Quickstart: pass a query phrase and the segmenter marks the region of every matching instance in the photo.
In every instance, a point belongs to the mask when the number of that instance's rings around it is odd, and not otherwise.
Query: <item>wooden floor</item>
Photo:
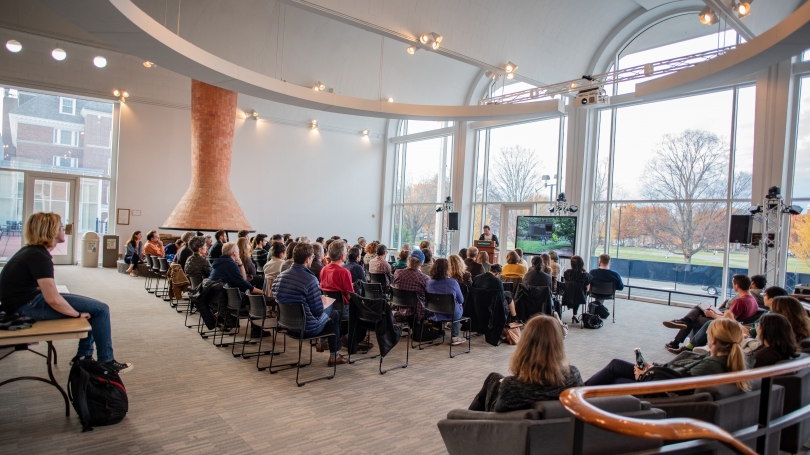
[[[255,370],[255,362],[231,357],[230,349],[216,348],[183,325],[183,317],[143,289],[143,280],[117,273],[115,269],[89,269],[71,266],[56,266],[57,281],[72,293],[95,297],[111,306],[115,358],[136,364],[134,370],[122,377],[129,394],[130,412],[122,423],[83,434],[76,415],[65,418],[61,397],[53,387],[27,380],[0,387],[0,454],[91,453],[266,453],[305,454],[373,453],[428,454],[446,452],[435,423],[451,410],[469,405],[488,373],[494,371],[505,373],[514,347],[486,345],[481,337],[473,340],[472,353],[449,359],[447,345],[411,351],[410,366],[379,376],[375,359],[338,367],[336,379],[295,387],[293,371],[273,375]],[[601,330],[584,330],[573,326],[565,344],[571,362],[587,378],[614,357],[633,359],[633,348],[641,347],[648,360],[665,361],[672,357],[662,346],[675,334],[660,323],[686,313],[683,308],[619,300],[617,323],[607,322]],[[14,353],[0,363],[0,381],[17,375],[46,375],[44,360],[30,353]],[[65,386],[69,369],[68,361],[76,352],[75,342],[56,342],[60,363],[55,368],[57,379]],[[317,354],[313,365],[302,370],[304,377],[326,373],[327,353]],[[386,358],[393,363],[404,357],[404,341]],[[570,323],[570,311],[564,317]]]

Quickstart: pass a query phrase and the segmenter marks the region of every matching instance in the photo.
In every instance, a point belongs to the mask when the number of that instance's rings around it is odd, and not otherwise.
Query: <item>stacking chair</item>
[[[167,275],[169,264],[167,259],[157,257],[159,258],[153,258],[153,263],[157,260],[157,271],[158,281],[160,278],[164,278],[164,284],[162,290],[158,291],[158,289],[156,286],[155,295],[157,297],[159,297],[166,301],[171,301],[171,297],[167,300],[166,297],[169,294],[168,289],[168,279]]]
[[[214,344],[216,344],[216,336],[225,328],[220,328],[218,324],[214,329],[208,329],[203,320],[199,308],[197,311],[200,316],[199,321],[197,326],[198,332],[203,339],[208,339],[209,337],[213,337]],[[202,305],[210,305],[209,301],[214,301],[218,302],[224,298],[227,298],[224,289],[213,289],[208,292],[206,300],[198,302]]]
[[[371,332],[376,332],[378,323],[381,323],[386,316],[386,309],[387,301],[384,299],[372,299],[364,298],[354,293],[351,294],[352,307],[358,326],[365,328],[370,337]],[[351,358],[351,346],[348,347],[349,355],[349,364],[353,364],[360,360],[373,359],[379,355],[380,359],[379,366],[379,371],[381,375],[393,369],[403,368],[407,368],[408,364],[409,348],[405,347],[406,355],[406,363],[384,370],[382,368],[384,358],[381,350],[379,354],[375,355],[353,360]],[[349,342],[351,343],[352,332],[349,333]]]
[[[152,263],[150,268],[152,277],[152,279],[150,282],[150,288],[149,292],[153,294],[157,297],[159,297],[158,288],[159,288],[160,278],[161,278],[159,272],[160,268],[159,257],[153,256],[151,261]],[[154,287],[152,290],[152,285]]]
[[[417,295],[415,291],[409,291],[392,288],[392,306],[396,308],[410,308],[415,321],[419,305],[420,305]],[[409,335],[409,342],[412,349],[417,348],[413,344],[413,332],[414,328],[410,326],[410,322],[406,321],[399,324],[405,324],[408,331]],[[407,364],[407,358],[406,360],[406,366]]]
[[[323,379],[331,379],[335,377],[337,363],[333,364],[333,373],[329,376],[325,376],[303,382],[299,382],[300,368],[311,365],[313,358],[313,342],[319,338],[334,337],[334,334],[326,334],[309,337],[304,336],[306,321],[306,315],[303,304],[279,304],[278,327],[273,337],[273,347],[272,351],[275,352],[276,338],[279,333],[299,341],[298,360],[296,363],[277,365],[284,368],[273,370],[273,361],[276,356],[271,356],[271,360],[269,368],[270,374],[273,374],[296,367],[296,383],[299,388],[308,383]],[[303,343],[305,341],[310,341],[310,356],[308,364],[301,364]]]
[[[615,288],[614,282],[610,281],[593,280],[590,285],[589,294],[591,298],[602,300],[613,300],[613,308],[612,313],[613,323],[615,323]]]
[[[346,321],[348,326],[348,315],[344,318],[344,303],[342,293],[339,291],[330,291],[322,290],[322,295],[335,299],[335,301],[332,305],[332,308],[337,311],[341,314],[341,321]],[[348,333],[348,330],[345,332]],[[340,331],[343,332],[343,330]]]
[[[249,294],[248,297],[250,304],[248,322],[243,339],[241,356],[245,359],[255,356],[257,359],[256,365],[259,372],[268,368],[266,367],[259,367],[259,358],[265,355],[276,355],[283,354],[286,350],[286,337],[284,344],[284,351],[277,353],[271,350],[267,351],[262,351],[263,336],[259,336],[258,346],[256,352],[245,352],[245,346],[248,340],[248,329],[253,326],[260,327],[263,332],[266,328],[274,332],[277,328],[277,318],[268,317],[266,300],[264,295]]]
[[[384,285],[380,283],[374,283],[362,282],[362,285],[364,297],[371,298],[385,298]]]
[[[453,321],[450,322],[458,322],[469,321],[471,318],[462,316],[458,319],[455,319],[455,297],[451,294],[438,294],[426,293],[426,309],[434,313],[439,314],[449,315]],[[468,342],[468,347],[466,351],[460,353],[469,353],[471,346],[471,340],[469,328],[466,331],[466,338]],[[453,345],[451,342],[450,347],[450,357],[452,358],[459,354],[453,355],[452,350]]]
[[[233,332],[229,334],[234,336],[230,343],[224,343],[225,330],[220,331],[220,344],[214,343],[217,347],[226,347],[230,345],[232,348],[232,355],[235,357],[242,355],[235,352],[235,346],[242,343],[236,341],[236,337],[241,327],[240,320],[247,317],[240,316],[240,311],[242,306],[241,291],[236,288],[224,288],[227,296],[227,306],[226,313],[235,318],[236,322]]]
[[[202,278],[199,276],[193,275],[195,276],[188,276],[189,281],[190,283],[189,294],[195,293],[198,290],[202,283]],[[194,313],[193,304],[189,296],[189,304],[186,312],[185,321],[185,326],[188,328],[195,327],[195,324],[189,325],[188,322],[188,316]],[[196,326],[199,326],[202,322],[200,316],[200,320]]]
[[[145,254],[145,261],[147,272],[146,278],[144,284],[144,288],[150,293],[152,293],[151,286],[152,273],[153,261],[151,254]]]
[[[371,278],[368,280],[372,283],[379,283],[383,285],[384,287],[387,283],[386,273],[369,273],[369,277]]]

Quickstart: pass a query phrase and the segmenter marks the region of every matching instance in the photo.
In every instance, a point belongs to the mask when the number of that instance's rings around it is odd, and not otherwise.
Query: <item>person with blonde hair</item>
[[[557,400],[562,392],[569,388],[583,385],[579,371],[575,366],[569,365],[565,352],[562,329],[558,320],[545,315],[538,315],[529,320],[524,329],[516,349],[512,355],[509,369],[513,376],[504,377],[497,373],[491,373],[487,378],[483,387],[470,406],[470,410],[494,412],[506,412],[523,409],[529,409],[534,402],[542,401]]]
[[[699,355],[692,353],[683,353],[668,363],[661,366],[668,368],[673,372],[684,377],[709,375],[741,371],[750,367],[754,361],[751,357],[746,357],[740,345],[744,337],[744,332],[741,324],[726,318],[712,320],[707,331],[709,352]],[[585,386],[617,384],[648,380],[656,380],[655,375],[649,378],[641,378],[653,364],[648,364],[645,369],[640,369],[635,363],[619,359],[613,359],[607,366],[595,374],[585,382]],[[737,383],[738,388],[744,391],[750,391],[750,386],[747,381]]]
[[[490,267],[491,265],[489,262],[489,256],[488,252],[484,251],[480,251],[476,260],[477,263],[481,264],[484,270],[484,272],[489,272]]]
[[[363,261],[365,266],[369,266],[371,260],[376,258],[377,254],[376,254],[379,243],[375,241],[368,244],[365,248],[365,253],[366,253],[363,257]]]
[[[7,315],[16,314],[33,318],[38,321],[66,318],[83,318],[88,320],[92,329],[85,338],[79,340],[77,355],[71,361],[92,359],[94,344],[97,349],[98,361],[107,365],[110,369],[120,373],[129,372],[133,367],[132,363],[117,362],[114,357],[111,338],[110,313],[108,305],[97,300],[75,294],[60,294],[57,290],[51,253],[59,243],[64,243],[66,239],[65,228],[59,214],[38,212],[30,216],[23,227],[24,242],[25,246],[10,258],[0,273],[0,310],[5,311]]]
[[[502,270],[502,276],[509,278],[518,277],[523,278],[527,271],[527,267],[521,263],[521,259],[518,253],[514,251],[509,251],[506,257],[507,263]]]
[[[466,286],[468,289],[472,287],[472,278],[470,273],[466,271],[466,266],[460,256],[453,253],[448,259],[449,265],[449,276],[454,279],[459,283],[459,286]]]
[[[250,242],[247,237],[239,237],[236,243],[238,247],[240,261],[243,265],[243,271],[245,280],[249,282],[257,288],[263,288],[264,278],[258,274],[255,265],[252,260],[252,248]]]

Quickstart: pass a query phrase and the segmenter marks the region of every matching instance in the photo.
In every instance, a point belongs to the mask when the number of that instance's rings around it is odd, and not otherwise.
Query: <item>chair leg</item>
[[[613,309],[612,313],[613,323],[615,323],[615,304],[616,306],[615,294],[613,297],[613,303],[612,307]]]
[[[450,352],[450,358],[453,358],[461,354],[463,354],[470,353],[471,345],[471,339],[469,331],[469,326],[468,329],[465,331],[466,333],[465,339],[466,338],[468,342],[468,349],[465,351],[457,353],[454,355],[452,352],[453,345],[452,342],[452,337],[451,335]],[[454,322],[464,322],[465,318],[463,318],[458,321],[452,321],[451,324]],[[466,318],[468,321],[469,319],[470,318]]]
[[[406,344],[405,348],[406,356],[406,361],[404,364],[393,367],[383,370],[382,367],[383,362],[384,358],[381,354],[380,358],[379,371],[381,375],[382,375],[394,369],[402,368],[403,369],[408,367],[409,359],[409,353],[410,349]]]

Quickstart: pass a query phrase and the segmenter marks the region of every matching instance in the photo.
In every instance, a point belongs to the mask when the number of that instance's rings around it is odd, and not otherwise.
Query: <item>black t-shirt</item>
[[[48,278],[54,278],[54,271],[52,257],[45,247],[38,245],[34,246],[26,246],[19,250],[7,263],[0,273],[0,308],[8,314],[14,313],[21,307],[32,300],[42,292],[38,290],[37,279]]]

